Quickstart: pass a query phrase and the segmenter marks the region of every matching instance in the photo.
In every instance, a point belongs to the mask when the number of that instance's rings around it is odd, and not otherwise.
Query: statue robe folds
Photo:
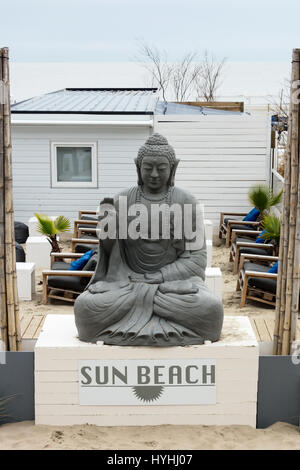
[[[205,241],[201,249],[190,251],[185,250],[185,239],[175,240],[173,236],[174,230],[171,219],[171,239],[146,240],[141,238],[136,240],[130,239],[116,240],[109,254],[100,246],[98,263],[93,277],[88,287],[76,300],[74,308],[76,324],[80,340],[87,342],[104,341],[105,344],[131,346],[181,346],[195,344],[202,344],[205,340],[216,341],[220,338],[223,320],[223,305],[205,285],[206,251]],[[171,187],[171,203],[188,204],[196,204],[195,199],[188,193],[178,188]],[[164,282],[160,284],[152,284],[145,282],[144,273],[161,272]],[[120,194],[127,197],[128,207],[136,202],[138,188],[134,187]]]

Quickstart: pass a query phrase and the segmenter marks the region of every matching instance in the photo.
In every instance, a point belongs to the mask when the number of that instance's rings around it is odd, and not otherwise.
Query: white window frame
[[[54,188],[98,188],[97,161],[97,142],[67,142],[51,142],[51,186]],[[92,181],[88,182],[69,182],[57,181],[57,147],[91,147],[91,163],[92,177]]]

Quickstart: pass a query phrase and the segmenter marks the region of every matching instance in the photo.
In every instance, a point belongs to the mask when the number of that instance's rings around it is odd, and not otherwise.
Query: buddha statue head
[[[159,134],[155,133],[149,137],[143,146],[139,149],[137,157],[135,161],[138,175],[138,186],[145,186],[149,192],[157,193],[174,185],[175,175],[179,160],[176,159],[175,152],[172,146],[170,146],[166,138]]]

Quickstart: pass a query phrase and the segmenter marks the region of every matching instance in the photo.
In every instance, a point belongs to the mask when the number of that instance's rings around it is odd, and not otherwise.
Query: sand
[[[118,450],[142,449],[155,451],[160,449],[207,450],[232,450],[245,449],[274,450],[278,449],[293,450],[300,450],[300,435],[299,428],[285,423],[277,423],[266,429],[257,430],[248,426],[188,426],[126,427],[99,427],[91,425],[81,425],[65,427],[39,425],[35,426],[33,422],[26,422],[7,424],[0,427],[0,450],[20,449],[41,450],[61,449],[107,450],[111,449]]]
[[[184,426],[108,427],[98,427],[90,425],[67,426],[67,427],[36,425],[32,422],[26,422],[8,424],[0,426],[0,449],[97,449],[101,450],[142,449],[152,450],[167,449],[181,449],[185,450],[198,449],[265,449],[272,450],[279,449],[300,450],[300,432],[298,427],[283,423],[277,423],[264,430],[259,430],[246,426]],[[224,283],[223,294],[223,302],[225,315],[246,315],[250,317],[261,316],[274,318],[274,309],[265,307],[258,303],[250,303],[243,309],[239,308],[240,293],[236,292],[236,276],[232,274],[232,263],[229,263],[229,252],[221,241],[220,246],[214,246],[213,257],[213,266],[218,266],[222,269]],[[47,305],[42,305],[41,300],[42,287],[39,269],[36,273],[36,294],[31,302],[20,302],[20,310],[22,315],[33,314],[41,314],[62,313],[69,314],[73,312],[73,306],[54,300]],[[69,251],[68,243],[63,243],[64,251]]]

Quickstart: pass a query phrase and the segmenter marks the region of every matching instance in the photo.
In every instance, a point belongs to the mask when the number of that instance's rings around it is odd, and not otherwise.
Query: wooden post
[[[293,53],[291,83],[291,93],[290,110],[288,130],[288,140],[287,155],[285,167],[285,173],[284,196],[279,257],[279,270],[278,274],[275,319],[274,342],[273,354],[286,355],[291,353],[291,347],[296,335],[296,328],[299,305],[299,288],[300,284],[299,279],[300,247],[300,200],[299,177],[300,164],[299,159],[300,140],[299,127],[300,121],[299,117],[300,107],[299,103],[300,57],[300,49],[294,49]]]
[[[2,85],[3,66],[2,59],[2,50],[0,50],[0,87],[0,98],[1,96],[0,105],[0,190],[1,194],[0,199],[0,297],[0,337],[4,343],[7,350],[8,347],[7,314],[6,305],[6,295],[5,272],[5,237],[4,239],[5,231],[5,227],[4,223],[5,217],[5,211],[4,207],[5,203],[4,196],[4,130],[3,119],[4,111],[2,101],[2,99],[4,92]]]
[[[0,293],[1,296],[0,325],[1,338],[4,342],[7,350],[13,351],[17,351],[21,349],[21,340],[16,275],[16,259],[15,250],[14,227],[13,197],[12,184],[11,132],[10,105],[9,72],[9,59],[8,48],[0,49],[0,83],[1,87],[0,120],[0,189],[1,193],[0,202]]]

